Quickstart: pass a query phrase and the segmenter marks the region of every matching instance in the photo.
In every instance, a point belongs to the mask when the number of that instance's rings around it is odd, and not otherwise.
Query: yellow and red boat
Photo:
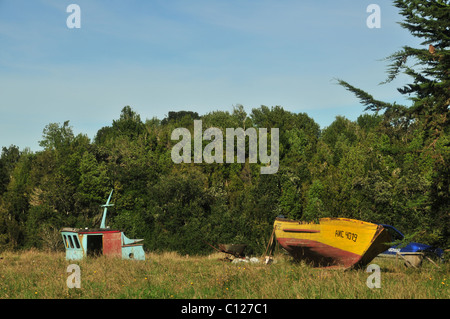
[[[329,267],[339,267],[350,268],[367,265],[379,254],[389,248],[388,243],[392,241],[388,232],[382,225],[367,222],[353,219],[341,218],[321,218],[318,223],[297,221],[279,217],[277,217],[274,223],[274,233],[279,244],[296,260],[304,260],[311,263],[316,266]]]

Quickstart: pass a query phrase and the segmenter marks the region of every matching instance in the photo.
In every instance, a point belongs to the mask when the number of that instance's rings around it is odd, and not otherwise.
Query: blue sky
[[[333,79],[340,78],[371,93],[376,99],[407,104],[396,89],[407,83],[408,79],[402,76],[388,85],[379,85],[386,77],[387,62],[382,59],[406,45],[419,46],[417,40],[397,24],[402,18],[389,0],[319,0],[266,0],[121,0],[0,0],[0,146],[15,145],[38,152],[43,129],[47,124],[69,120],[74,132],[86,134],[92,139],[98,130],[118,118],[123,107],[128,104],[145,120],[155,116],[162,120],[170,111],[189,110],[204,114],[216,110],[232,111],[233,105],[242,104],[248,112],[262,105],[272,106],[279,105],[291,112],[305,112],[324,128],[340,114],[354,121],[365,109],[352,94],[336,84]],[[81,10],[81,29],[69,29],[66,24],[67,16],[66,7],[72,3],[78,4]],[[381,7],[381,28],[371,29],[366,26],[367,6],[373,2]]]

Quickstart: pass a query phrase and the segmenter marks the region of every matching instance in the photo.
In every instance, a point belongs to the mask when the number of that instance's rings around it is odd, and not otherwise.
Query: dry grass
[[[378,258],[372,261],[381,267],[381,288],[367,288],[366,281],[369,275],[364,269],[347,271],[312,268],[304,264],[293,263],[283,255],[275,256],[276,263],[271,265],[244,263],[232,263],[221,261],[223,254],[214,254],[206,257],[190,256],[182,256],[175,253],[148,253],[145,261],[130,261],[106,257],[90,258],[79,261],[66,261],[63,253],[45,252],[30,250],[18,253],[6,252],[0,255],[0,298],[7,299],[26,298],[58,299],[63,298],[84,298],[97,299],[138,298],[169,299],[173,298],[194,299],[209,299],[224,298],[251,299],[334,298],[359,298],[363,299],[380,298],[420,299],[437,298],[446,299],[450,298],[448,284],[449,264],[441,264],[439,269],[426,261],[420,269],[405,268],[400,261]],[[81,288],[68,288],[66,282],[68,277],[67,266],[72,263],[79,264],[81,271]]]

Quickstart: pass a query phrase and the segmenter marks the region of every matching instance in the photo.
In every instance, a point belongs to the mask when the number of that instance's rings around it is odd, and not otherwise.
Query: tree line
[[[338,115],[331,125],[322,130],[316,122],[306,114],[289,112],[278,106],[270,108],[265,105],[252,110],[248,117],[242,106],[235,107],[232,112],[216,111],[198,117],[194,112],[186,112],[180,118],[176,112],[161,121],[155,118],[144,121],[127,105],[113,124],[99,130],[93,141],[83,134],[74,135],[68,121],[62,124],[52,123],[46,126],[40,144],[44,150],[34,153],[14,146],[3,147],[0,160],[0,244],[2,248],[38,247],[56,249],[61,246],[59,230],[63,227],[98,227],[102,216],[101,205],[105,202],[111,189],[115,190],[108,216],[108,226],[124,230],[128,237],[144,238],[147,250],[172,250],[184,253],[211,252],[205,242],[213,243],[224,242],[247,243],[252,251],[262,253],[270,235],[274,219],[279,215],[294,219],[313,221],[323,217],[345,217],[393,225],[407,233],[419,231],[423,241],[442,244],[448,239],[445,221],[446,203],[439,203],[433,190],[440,177],[435,169],[445,149],[430,150],[421,130],[414,124],[405,132],[384,115],[362,114],[355,122]],[[174,164],[171,158],[171,150],[176,141],[171,140],[171,132],[178,127],[186,127],[192,131],[194,118],[201,118],[205,127],[248,127],[278,127],[280,131],[280,165],[277,174],[260,174],[260,164],[240,163],[208,163]]]
[[[130,106],[125,106],[111,125],[100,128],[92,140],[85,134],[75,135],[69,121],[48,124],[39,143],[43,150],[35,152],[15,146],[3,147],[0,158],[0,250],[35,247],[49,249],[63,249],[59,230],[63,227],[99,227],[102,214],[101,208],[112,188],[114,207],[108,210],[107,225],[124,230],[129,238],[144,238],[146,250],[196,254],[211,253],[211,248],[204,243],[247,243],[249,253],[263,253],[270,236],[274,219],[280,215],[296,220],[314,221],[322,217],[347,217],[371,222],[390,224],[407,234],[413,234],[416,241],[448,247],[450,223],[449,205],[450,147],[449,128],[450,80],[450,28],[450,6],[448,1],[406,1],[396,0],[395,4],[406,19],[402,24],[413,35],[425,39],[421,48],[406,47],[389,57],[388,82],[402,72],[412,77],[412,82],[398,91],[411,97],[411,107],[378,101],[366,92],[340,79],[338,83],[358,97],[367,109],[354,122],[339,115],[328,127],[322,128],[307,114],[290,112],[279,106],[253,108],[248,113],[242,105],[234,106],[232,111],[218,110],[200,115],[194,111],[171,112],[162,120],[155,118],[143,120]],[[279,128],[279,169],[276,174],[260,174],[261,163],[213,163],[172,163],[171,149],[178,141],[171,140],[171,132],[180,126],[193,132],[193,121],[202,119],[203,128],[216,127],[225,132],[225,128]]]

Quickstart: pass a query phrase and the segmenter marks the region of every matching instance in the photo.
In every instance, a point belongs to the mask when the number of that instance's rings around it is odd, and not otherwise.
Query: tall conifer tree
[[[437,137],[448,130],[449,119],[450,89],[450,0],[394,0],[395,6],[400,9],[400,14],[406,18],[400,25],[410,31],[412,35],[422,39],[421,48],[414,48],[406,45],[399,51],[386,58],[391,62],[388,69],[388,78],[384,83],[392,82],[400,73],[404,73],[412,77],[412,82],[397,90],[402,94],[408,95],[412,102],[412,106],[407,106],[389,103],[374,99],[369,93],[357,88],[342,80],[338,80],[339,84],[355,94],[366,107],[365,110],[375,111],[384,109],[390,115],[395,115],[406,118],[407,122],[414,120],[420,120],[429,133]]]
[[[408,96],[412,103],[408,106],[376,100],[372,95],[344,81],[339,79],[338,83],[355,94],[366,107],[365,110],[374,111],[384,110],[384,115],[388,123],[393,120],[403,128],[407,128],[414,123],[414,129],[422,130],[423,142],[421,153],[433,159],[433,171],[430,189],[430,220],[434,221],[428,227],[434,230],[438,230],[440,238],[448,241],[450,224],[448,211],[449,195],[450,157],[449,116],[450,94],[450,0],[395,0],[394,4],[404,18],[400,25],[410,31],[412,35],[421,39],[421,47],[417,48],[406,46],[386,58],[390,63],[387,71],[388,77],[384,83],[392,82],[401,72],[412,78],[412,82],[397,90],[401,93]]]

